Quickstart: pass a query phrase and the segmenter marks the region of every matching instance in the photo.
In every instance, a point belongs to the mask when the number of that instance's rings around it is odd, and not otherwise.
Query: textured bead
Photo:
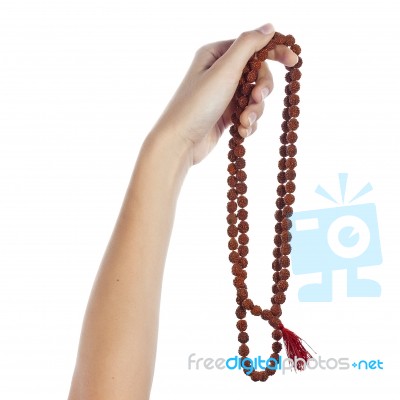
[[[243,257],[242,257],[239,263],[243,268],[246,268],[248,264],[248,262],[247,258]]]
[[[258,73],[257,72],[256,70],[251,70],[246,76],[246,81],[250,83],[254,82],[257,78]]]
[[[285,40],[285,45],[290,46],[294,45],[295,41],[295,38],[291,35],[286,35]]]
[[[299,57],[298,61],[294,67],[292,68],[300,68],[302,66],[303,62],[302,57]]]
[[[301,48],[298,44],[294,44],[290,47],[293,52],[297,55],[299,55],[301,52]]]
[[[237,193],[236,190],[232,188],[233,189],[230,189],[227,193],[227,198],[232,201],[233,199],[234,201],[237,197]]]
[[[282,268],[288,268],[290,265],[290,258],[286,255],[285,255],[280,258],[280,264]]]
[[[232,213],[229,213],[227,217],[227,221],[229,225],[233,225],[237,223],[237,218],[236,214]]]
[[[245,286],[244,279],[240,277],[236,277],[233,279],[233,283],[236,288],[244,288]]]
[[[227,229],[228,236],[231,237],[236,237],[238,233],[238,228],[234,225],[230,225]]]
[[[238,99],[238,103],[241,108],[245,108],[248,104],[249,101],[247,96],[242,96]]]
[[[272,348],[273,352],[278,353],[282,350],[282,344],[279,342],[277,341],[272,344]]]
[[[237,170],[235,165],[234,163],[230,163],[228,166],[227,171],[228,171],[230,175],[232,175],[236,174]]]
[[[239,254],[235,251],[231,251],[230,256],[229,254],[229,258],[230,262],[235,263],[237,263],[238,262],[240,258]]]
[[[230,150],[228,153],[228,158],[231,162],[235,162],[237,160],[237,156],[235,155],[233,150]]]
[[[285,205],[289,205],[289,206],[293,204],[295,200],[295,196],[291,193],[289,193],[284,196],[284,203],[282,207],[281,208],[285,207],[283,206]]]
[[[285,173],[285,176],[287,180],[294,180],[296,176],[296,172],[292,169],[288,169]]]
[[[237,183],[237,179],[233,176],[232,175],[228,177],[227,180],[228,185],[233,188],[234,187],[235,187]]]
[[[227,207],[227,211],[230,213],[232,213],[236,211],[237,207],[237,205],[235,201],[230,201],[229,203],[228,201]]]
[[[281,234],[283,230],[282,227],[281,222],[276,224],[275,225],[275,231],[276,233]]]
[[[286,298],[285,294],[281,292],[279,292],[275,294],[274,297],[276,304],[283,304],[285,302]]]
[[[299,69],[297,68],[292,69],[289,73],[289,74],[292,80],[298,80],[300,79],[302,75]]]
[[[276,329],[280,327],[282,324],[279,318],[278,318],[274,316],[272,316],[269,321],[269,323],[272,327]],[[274,299],[275,297],[277,295],[274,295]]]
[[[280,264],[279,259],[275,259],[272,263],[272,269],[275,271],[280,271],[282,268]]]
[[[246,96],[248,96],[252,91],[255,85],[247,82],[243,84],[241,88],[241,93]]]
[[[238,240],[241,245],[247,245],[249,241],[249,238],[247,234],[243,233],[241,235],[240,233]]]
[[[283,207],[284,207],[286,203],[284,199],[282,197],[278,197],[276,201],[276,207],[279,209],[283,209]],[[286,198],[286,196],[289,196],[287,195],[285,195],[285,200]]]
[[[287,146],[287,153],[289,157],[294,157],[297,153],[297,149],[295,145],[293,144],[291,144]]]
[[[261,314],[261,318],[264,320],[268,320],[273,317],[273,315],[270,310],[266,309],[264,309]]]
[[[275,219],[279,222],[281,222],[284,217],[283,214],[282,210],[276,210],[274,214]]]
[[[235,240],[237,239],[231,238],[228,244],[228,248],[231,250],[236,250],[238,247],[238,242]]]
[[[279,341],[282,337],[282,331],[278,329],[275,329],[272,333],[272,338],[277,341]]]
[[[234,148],[234,152],[235,156],[239,158],[239,157],[243,157],[245,154],[245,149],[243,145],[238,145]]]
[[[282,145],[279,150],[279,153],[282,157],[286,157],[287,155],[287,149],[285,145]]]
[[[242,271],[243,270],[239,264],[237,263],[235,264],[233,264],[231,270],[233,275],[238,276],[240,275],[240,271]]]
[[[281,256],[280,249],[277,247],[276,246],[273,250],[273,254],[274,258],[279,258]]]
[[[241,331],[245,331],[247,328],[247,324],[246,320],[240,320],[238,321],[237,321],[236,325],[238,330]]]
[[[287,269],[282,269],[279,273],[279,275],[280,279],[285,280],[289,279],[290,275],[290,271]]]
[[[236,315],[238,319],[242,319],[246,317],[246,311],[242,306],[238,306],[236,310]]]
[[[242,331],[238,334],[238,341],[241,343],[247,343],[249,339],[249,335],[246,332]]]
[[[297,129],[299,127],[299,123],[297,119],[296,118],[292,118],[287,122],[287,126],[289,130],[289,131],[293,131]],[[237,155],[236,152],[235,155]]]
[[[283,197],[286,193],[285,185],[281,184],[277,187],[277,192],[278,196]],[[286,179],[286,176],[285,177]]]
[[[235,158],[236,162],[235,163],[237,169],[241,169],[245,168],[246,164],[245,160],[242,158]]]
[[[280,236],[282,243],[287,243],[291,241],[292,237],[291,233],[288,231],[283,231],[281,235]]]
[[[286,218],[284,218],[281,223],[282,230],[288,230],[292,227],[292,223],[290,219]],[[282,233],[281,231],[280,233]]]
[[[247,310],[251,310],[254,306],[253,301],[250,299],[245,299],[242,304],[243,307]]]
[[[267,59],[268,55],[268,50],[264,48],[262,49],[256,53],[257,55],[257,59],[261,61],[265,61]]]
[[[271,307],[271,312],[274,316],[279,317],[283,314],[282,313],[281,306],[278,304],[273,304]],[[287,281],[283,281],[281,282],[285,282]]]
[[[280,235],[275,235],[274,238],[274,242],[277,247],[280,247],[282,243],[282,240]]]
[[[287,168],[292,170],[297,166],[297,162],[295,158],[291,157],[286,159],[286,166]],[[294,179],[289,179],[292,180]]]
[[[290,206],[287,205],[283,208],[282,213],[283,217],[291,217],[293,214],[293,208]]]
[[[247,185],[243,182],[239,182],[238,184],[237,182],[236,188],[236,192],[240,195],[245,194],[247,191]]]
[[[279,291],[278,286],[277,288],[277,284],[273,284],[275,285],[272,285],[272,292],[273,294],[277,294]]]
[[[288,282],[286,280],[283,280],[279,281],[277,285],[279,289],[281,292],[285,292],[287,290],[288,286]]]
[[[280,248],[280,251],[283,256],[286,256],[290,254],[291,250],[291,245],[288,243],[283,243]]]
[[[243,257],[247,256],[249,251],[248,247],[244,245],[240,245],[238,249],[238,251],[239,255]]]
[[[239,196],[237,200],[237,205],[242,208],[246,207],[248,205],[248,201],[247,197],[243,196]]]
[[[298,106],[294,105],[288,109],[288,115],[292,118],[297,118],[300,114],[300,110]]]
[[[283,171],[284,170],[286,169],[286,158],[281,158],[278,163],[278,166],[279,170]]]
[[[248,298],[248,292],[246,288],[238,288],[237,291],[237,295],[242,301]]]
[[[236,177],[238,181],[240,181],[244,182],[247,178],[247,175],[245,171],[241,170],[239,170],[238,172],[237,170]]]
[[[260,381],[261,375],[260,371],[255,370],[250,374],[252,381],[256,382],[259,381]]]
[[[262,312],[262,310],[260,306],[257,305],[252,308],[251,313],[255,316],[260,316]]]
[[[259,60],[254,59],[250,61],[249,64],[250,69],[259,70],[261,68],[262,62]]]
[[[247,356],[249,353],[249,349],[247,345],[245,344],[241,344],[241,346],[240,346],[238,351],[239,355],[241,355],[243,357],[247,357]]]
[[[299,81],[293,81],[286,86],[289,86],[289,90],[291,94],[297,93],[300,89],[300,85]]]
[[[246,220],[248,216],[248,214],[247,210],[246,210],[242,208],[238,210],[237,214],[237,218],[241,220]]]
[[[249,229],[249,224],[245,221],[241,221],[238,225],[238,229],[240,233],[247,233]]]
[[[282,184],[286,182],[287,180],[286,173],[282,171],[277,174],[277,179],[280,184]]]
[[[281,280],[280,274],[279,272],[275,272],[273,275],[273,281],[276,283],[280,281],[278,280]]]
[[[283,144],[287,144],[288,142],[287,143],[286,133],[284,133],[280,135],[280,142]]]
[[[295,183],[292,181],[288,181],[285,186],[285,189],[287,193],[293,193],[295,191],[296,187]]]

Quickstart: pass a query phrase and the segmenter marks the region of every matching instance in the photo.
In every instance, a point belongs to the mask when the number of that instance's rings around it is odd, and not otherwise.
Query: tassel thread
[[[295,370],[303,371],[309,359],[313,358],[309,352],[303,345],[303,341],[300,337],[290,330],[286,328],[282,325],[280,328],[282,332],[282,335],[288,358],[291,360],[292,364],[295,364]]]

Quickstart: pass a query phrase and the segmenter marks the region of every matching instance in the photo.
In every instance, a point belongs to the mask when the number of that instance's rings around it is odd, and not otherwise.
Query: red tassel
[[[309,359],[313,358],[311,354],[306,350],[302,343],[302,339],[293,332],[282,325],[280,328],[282,332],[283,339],[285,346],[288,358],[293,361],[291,363],[297,363],[295,370],[305,370],[305,365]]]

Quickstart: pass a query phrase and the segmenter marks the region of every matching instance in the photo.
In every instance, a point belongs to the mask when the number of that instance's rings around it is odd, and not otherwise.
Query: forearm
[[[181,185],[191,164],[190,146],[180,138],[165,132],[156,131],[150,134],[145,140],[136,163],[115,228],[106,251],[93,287],[86,313],[82,331],[77,364],[70,399],[110,399],[114,397],[123,400],[129,395],[136,394],[135,399],[148,398],[153,374],[156,350],[160,296],[164,265],[174,218],[175,208]]]

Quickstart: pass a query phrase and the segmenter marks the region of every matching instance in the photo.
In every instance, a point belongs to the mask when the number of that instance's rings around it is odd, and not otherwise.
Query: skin
[[[224,130],[229,126],[232,112],[232,98],[244,67],[250,57],[267,44],[274,34],[274,28],[270,23],[256,30],[242,33],[236,40],[221,41],[204,46],[197,51],[191,66],[168,106],[144,141],[131,177],[120,212],[93,285],[83,323],[78,353],[68,400],[140,400],[149,399],[156,356],[160,298],[164,266],[174,219],[175,208],[182,184],[191,167],[204,159],[217,143]],[[245,138],[256,130],[257,120],[263,113],[265,94],[273,90],[273,80],[267,64],[263,63],[251,100],[241,117],[240,134]],[[277,46],[268,57],[287,66],[295,65],[299,58],[285,46]]]

